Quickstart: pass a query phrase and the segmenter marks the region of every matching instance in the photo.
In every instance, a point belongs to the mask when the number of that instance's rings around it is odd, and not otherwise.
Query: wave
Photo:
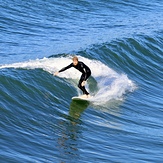
[[[97,44],[93,45],[87,49],[76,52],[76,53],[80,60],[87,64],[91,68],[92,72],[92,77],[88,81],[87,88],[93,96],[92,103],[101,105],[109,102],[114,99],[119,100],[123,100],[126,94],[135,90],[137,86],[144,87],[150,91],[149,83],[157,91],[160,87],[159,83],[162,81],[162,68],[161,64],[162,56],[162,37],[158,36],[153,36],[153,37],[141,35],[133,38],[125,38],[121,40],[115,40],[109,43]],[[42,69],[47,72],[51,74],[70,64],[72,61],[72,55],[62,54],[54,55],[47,58],[38,59],[15,63],[2,65],[1,64],[0,69],[7,68]],[[80,91],[77,87],[78,80],[80,77],[80,72],[73,68],[61,73],[60,72],[59,77],[69,82],[72,87],[76,89],[77,94],[80,95]],[[159,94],[156,95],[160,98]],[[131,79],[128,78],[128,74],[129,76]],[[157,76],[154,75],[157,74]],[[64,92],[64,90],[61,91]]]
[[[92,72],[92,79],[88,80],[88,83],[86,87],[88,88],[93,97],[91,100],[92,103],[98,105],[104,104],[113,99],[119,100],[123,100],[123,95],[127,93],[128,92],[132,92],[136,87],[136,86],[133,81],[132,81],[128,78],[126,74],[120,74],[115,71],[100,61],[92,59],[90,59],[80,56],[78,56],[79,60],[83,61],[85,64],[89,66]],[[54,57],[32,60],[29,61],[10,64],[8,64],[0,66],[0,69],[8,68],[25,69],[42,69],[47,72],[51,74],[54,74],[54,72],[59,70],[64,67],[68,65],[72,62],[71,58],[73,57],[71,56],[67,56],[65,57],[62,56],[58,57]],[[79,96],[81,94],[80,93],[77,87],[77,83],[79,78],[80,78],[80,72],[73,68],[72,68],[58,74],[58,76],[65,79],[71,83],[73,87],[75,87],[78,93]]]

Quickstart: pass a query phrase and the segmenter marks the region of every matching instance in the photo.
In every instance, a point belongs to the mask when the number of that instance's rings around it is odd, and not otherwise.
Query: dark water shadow
[[[61,120],[58,125],[59,125],[60,131],[60,135],[57,141],[58,145],[57,144],[58,148],[60,157],[60,162],[64,163],[71,160],[73,162],[78,162],[78,161],[80,157],[79,147],[80,139],[82,136],[82,122],[80,119],[81,115],[84,111],[89,105],[89,102],[83,101],[72,101],[70,104],[69,110],[69,114],[68,116],[64,116],[64,119]]]
[[[72,101],[70,105],[69,112],[69,116],[75,120],[79,119],[81,115],[84,111],[89,105],[90,103],[87,101]]]

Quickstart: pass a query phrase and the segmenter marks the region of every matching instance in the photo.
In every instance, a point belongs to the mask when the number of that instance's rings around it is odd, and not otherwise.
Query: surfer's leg
[[[84,75],[83,73],[79,81],[78,87],[82,90],[83,94],[89,95],[89,94],[85,88],[85,86],[82,86],[82,82],[84,81]]]

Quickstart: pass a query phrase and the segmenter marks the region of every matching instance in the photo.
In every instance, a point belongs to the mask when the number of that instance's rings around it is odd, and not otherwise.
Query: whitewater
[[[92,93],[93,98],[89,99],[95,104],[101,105],[106,103],[110,100],[122,100],[124,95],[128,92],[132,92],[136,87],[134,83],[130,80],[128,78],[126,74],[119,74],[112,69],[107,66],[99,61],[95,60],[91,60],[80,56],[76,56],[87,65],[89,65],[89,66],[92,71],[92,76],[95,80],[94,83],[89,83],[93,85],[95,85],[91,93]],[[66,65],[69,65],[72,61],[72,57],[70,56],[66,56],[68,57],[51,58],[47,58],[39,59],[31,61],[16,63],[5,65],[0,66],[0,69],[8,68],[25,69],[42,69],[47,72],[53,75],[55,72],[61,69]],[[58,76],[68,80],[64,82],[69,82],[73,84],[74,88],[76,83],[77,86],[76,79],[80,80],[79,79],[81,75],[82,74],[75,69],[71,68],[70,70],[65,70],[67,71],[63,73],[59,73],[59,75]],[[81,95],[79,91],[77,89],[78,95]],[[87,84],[88,90],[89,88]],[[96,90],[96,92],[93,91]]]

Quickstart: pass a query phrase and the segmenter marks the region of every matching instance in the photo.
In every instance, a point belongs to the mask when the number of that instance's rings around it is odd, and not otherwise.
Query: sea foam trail
[[[78,55],[79,60],[83,62],[90,67],[90,68],[92,72],[92,77],[96,80],[98,89],[91,100],[94,104],[103,104],[113,99],[119,100],[123,99],[123,95],[127,92],[132,92],[135,88],[135,84],[129,79],[128,79],[127,75],[123,74],[119,74],[109,67],[101,62],[96,60],[93,60],[79,56]],[[70,56],[66,56],[68,57],[48,58],[38,59],[29,61],[10,64],[0,66],[0,69],[5,68],[18,68],[31,69],[35,69],[40,68],[52,74],[55,72],[68,65],[72,62],[72,57]],[[58,74],[59,77],[64,78],[71,80],[75,80],[80,78],[81,74],[79,71],[73,68],[71,68],[63,72]],[[79,92],[77,87],[76,87],[78,92]]]

